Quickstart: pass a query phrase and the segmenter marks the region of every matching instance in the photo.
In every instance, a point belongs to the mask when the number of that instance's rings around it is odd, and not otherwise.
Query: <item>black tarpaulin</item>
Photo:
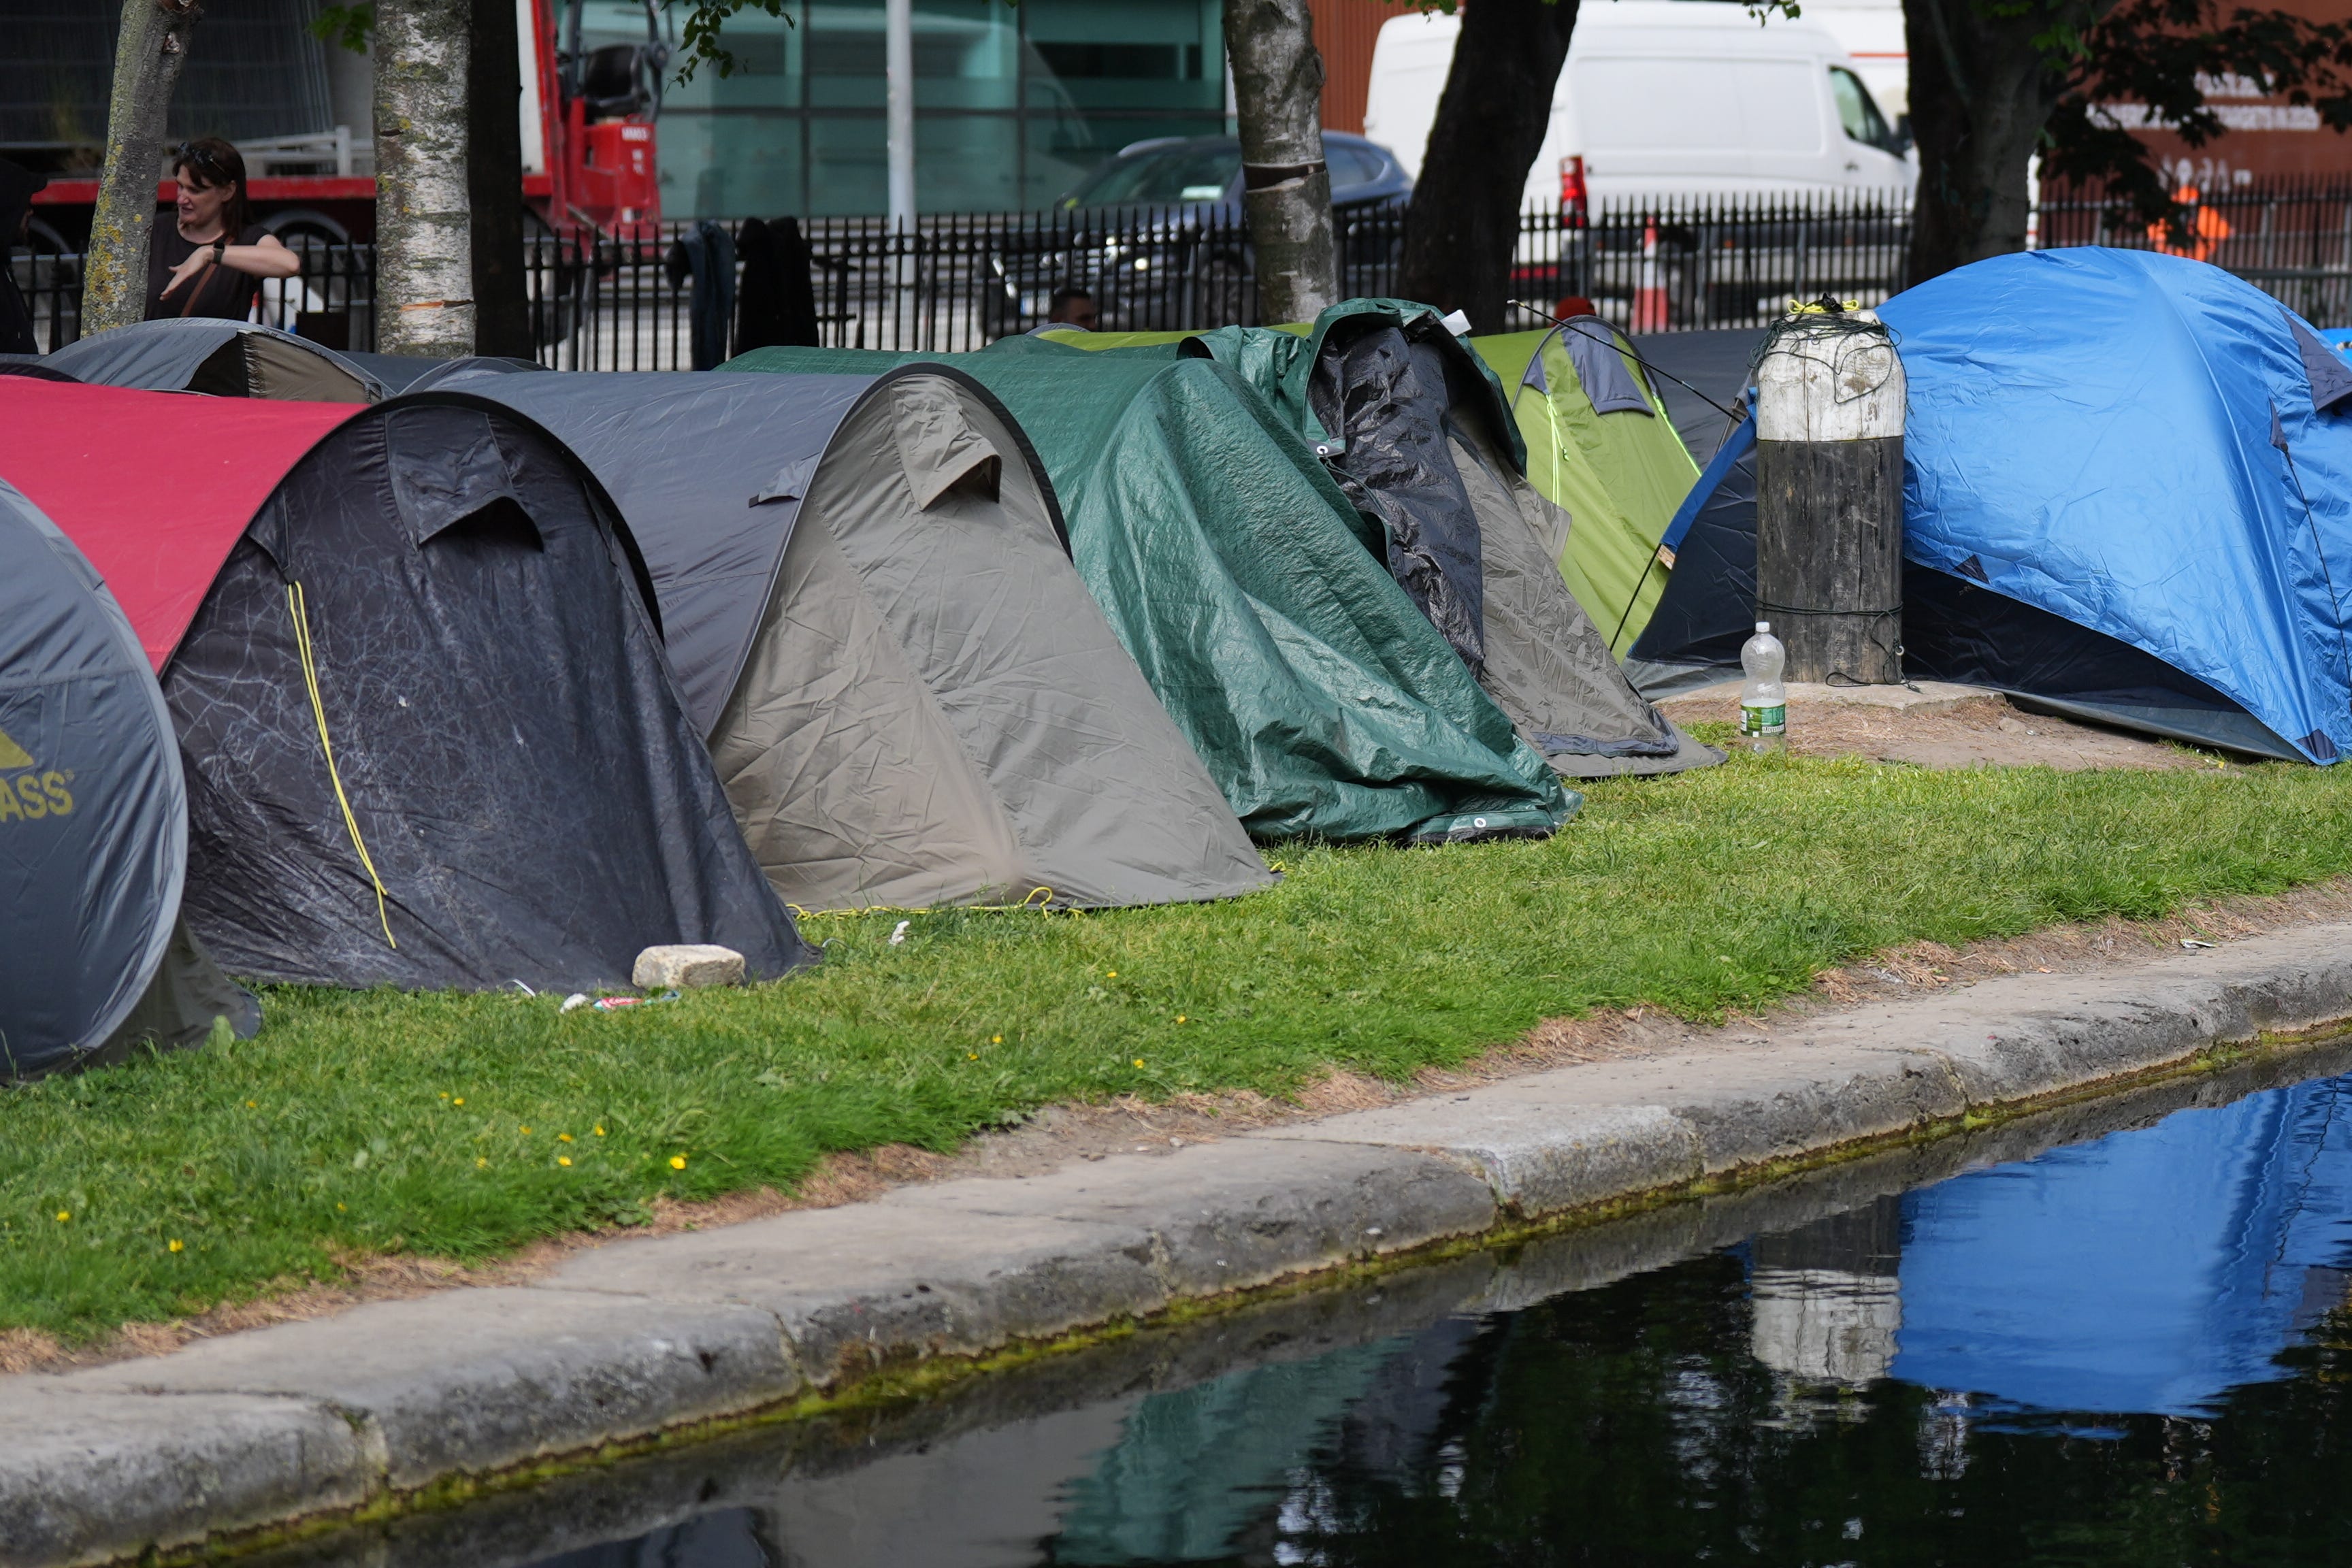
[[[169,717],[135,633],[81,553],[22,493],[0,480],[0,1082],[120,1058],[142,1038],[176,1046],[200,1040],[218,1016],[248,1036],[259,1023],[254,1001],[227,984],[176,927],[186,861],[186,796]]]
[[[1344,447],[1325,459],[1352,502],[1383,525],[1391,573],[1475,675],[1485,673],[1484,597],[1480,523],[1454,460],[1438,412],[1447,406],[1444,369],[1430,352],[1419,353],[1398,327],[1369,317],[1331,333],[1314,366],[1308,397],[1326,429],[1345,436]]]

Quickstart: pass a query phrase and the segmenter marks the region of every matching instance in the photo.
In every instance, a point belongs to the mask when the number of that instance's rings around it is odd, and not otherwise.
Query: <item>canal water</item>
[[[516,1568],[1002,1568],[1035,1564],[2352,1564],[2352,1058],[2302,1058],[2139,1092],[1624,1221],[1056,1357],[929,1403],[772,1428],[304,1548],[304,1565],[512,1564]]]

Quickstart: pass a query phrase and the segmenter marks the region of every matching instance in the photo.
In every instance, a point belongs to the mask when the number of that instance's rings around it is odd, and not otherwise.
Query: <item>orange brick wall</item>
[[[1373,47],[1379,28],[1386,20],[1414,9],[1408,0],[1309,0],[1315,39],[1324,61],[1326,75],[1322,119],[1326,128],[1361,133]]]

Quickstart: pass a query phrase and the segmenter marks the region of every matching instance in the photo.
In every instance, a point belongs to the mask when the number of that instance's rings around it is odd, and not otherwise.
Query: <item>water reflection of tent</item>
[[[2226,1107],[2179,1111],[2158,1124],[1943,1182],[1907,1195],[1900,1275],[1904,1318],[1893,1374],[1912,1383],[2062,1412],[2196,1414],[2233,1385],[2288,1376],[2273,1358],[2326,1309],[2343,1303],[2352,1257],[2352,1080],[2334,1079],[2253,1095]]]
[[[369,407],[187,397],[0,378],[1,468],[80,547],[121,604],[161,679],[186,763],[189,803],[188,920],[227,969],[259,978],[348,984],[541,988],[625,980],[642,946],[686,940],[725,942],[769,977],[811,956],[745,848],[708,756],[675,693],[630,548],[592,481],[559,444],[496,405],[442,393]],[[173,437],[173,460],[158,458],[157,432]]]

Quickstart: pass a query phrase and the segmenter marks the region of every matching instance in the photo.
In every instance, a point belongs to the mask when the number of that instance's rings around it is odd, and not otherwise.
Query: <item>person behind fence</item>
[[[1049,299],[1047,315],[1042,330],[1056,327],[1071,327],[1088,331],[1097,331],[1099,316],[1097,302],[1089,291],[1073,287],[1064,287],[1055,290]]]
[[[47,184],[47,177],[31,173],[0,157],[0,353],[32,354],[39,353],[32,315],[14,279],[13,248],[26,242],[29,233],[32,195]]]
[[[300,260],[275,237],[252,221],[244,162],[236,149],[223,139],[208,137],[179,144],[171,167],[178,186],[177,206],[170,215],[159,214],[150,252],[145,318],[205,317],[243,321],[253,317],[264,279],[292,278],[300,271]]]

